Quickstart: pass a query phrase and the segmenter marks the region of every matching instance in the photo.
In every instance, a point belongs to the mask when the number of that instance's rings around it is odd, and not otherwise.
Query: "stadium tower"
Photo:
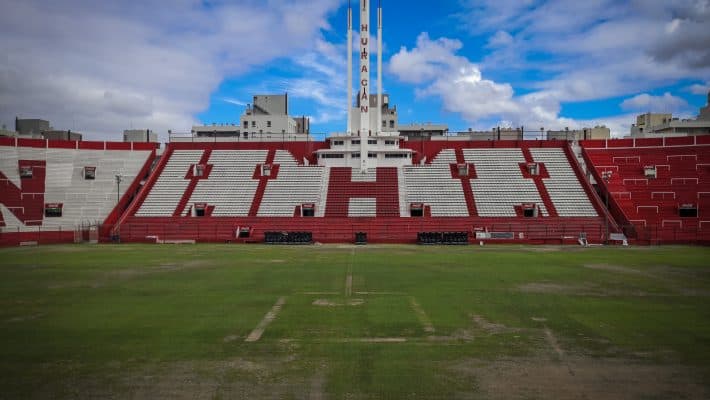
[[[359,128],[356,133],[351,129],[352,115],[352,89],[353,61],[352,56],[353,52],[352,45],[352,5],[348,5],[347,20],[348,88],[347,132],[352,136],[360,136],[360,154],[368,155],[368,142],[366,138],[372,135],[371,129],[370,96],[371,91],[370,86],[370,32],[371,28],[370,19],[370,0],[360,0],[359,49],[359,80],[358,101],[360,105],[360,121]],[[376,135],[381,134],[382,118],[382,28],[382,10],[381,1],[378,3],[377,16],[378,52],[377,50],[378,85],[376,125],[377,129]],[[366,171],[368,167],[368,157],[364,155],[361,159],[361,171]]]

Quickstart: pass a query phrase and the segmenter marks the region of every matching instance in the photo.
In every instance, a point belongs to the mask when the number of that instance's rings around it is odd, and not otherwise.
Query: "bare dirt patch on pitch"
[[[127,397],[139,399],[203,399],[226,398],[284,398],[294,393],[304,396],[312,389],[305,379],[293,381],[279,378],[285,367],[284,362],[274,362],[254,361],[240,358],[218,362],[172,362],[137,371],[125,381]]]
[[[609,288],[591,284],[583,285],[570,285],[548,282],[532,282],[517,286],[518,291],[526,293],[551,294],[560,294],[574,296],[607,297],[613,296],[636,297],[658,296],[667,297],[679,296],[681,294],[673,293],[649,292],[632,287],[624,288],[623,287]]]
[[[653,274],[635,269],[627,267],[617,265],[607,264],[584,264],[583,266],[589,269],[610,272],[625,274],[630,275],[635,275],[656,278]]]
[[[518,286],[518,290],[522,292],[531,293],[554,294],[579,294],[589,288],[581,286],[566,285],[548,282],[533,282],[524,284]]]
[[[506,334],[520,332],[521,328],[509,327],[503,324],[493,322],[480,315],[474,314],[470,314],[470,320],[471,324],[469,327],[456,329],[448,335],[431,335],[427,337],[427,340],[435,342],[460,342],[473,341],[476,337]]]
[[[239,339],[239,336],[237,335],[229,335],[224,337],[223,342],[228,343],[235,341]]]
[[[671,365],[649,365],[630,360],[574,357],[568,358],[563,362],[535,357],[506,359],[489,362],[478,360],[468,360],[458,363],[452,367],[453,371],[476,381],[485,398],[494,399],[646,399],[705,399],[710,394],[704,384],[701,376],[694,370],[687,367]]]
[[[159,263],[156,265],[148,265],[142,268],[131,268],[115,270],[104,274],[105,280],[110,281],[114,281],[117,279],[123,279],[127,280],[133,278],[156,274],[176,272],[199,269],[208,268],[212,265],[210,262],[203,260],[189,260],[189,261],[170,263]],[[100,281],[97,283],[105,283]]]
[[[502,324],[492,322],[479,315],[471,315],[472,320],[478,328],[488,334],[499,334],[510,333],[520,331],[516,328],[511,328],[506,326]]]

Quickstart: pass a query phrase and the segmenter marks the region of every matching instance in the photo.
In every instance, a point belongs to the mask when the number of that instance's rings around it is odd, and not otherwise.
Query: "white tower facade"
[[[378,39],[377,48],[377,80],[378,84],[377,103],[377,127],[376,132],[381,133],[382,131],[382,115],[383,103],[382,98],[383,94],[382,71],[382,43],[383,39],[382,34],[382,12],[381,1],[378,2],[377,15],[377,35]]]
[[[361,147],[361,170],[366,172],[368,165],[368,141],[367,139],[370,135],[370,115],[369,108],[370,104],[369,100],[370,90],[370,13],[369,0],[360,0],[360,78],[360,89],[358,94],[360,107],[360,127],[359,132]]]
[[[352,57],[353,52],[352,39],[352,9],[349,2],[347,13],[347,83],[347,125],[346,130],[347,134],[352,134],[352,99],[353,101],[352,92],[352,66],[353,62]]]
[[[348,1],[347,25],[348,77],[348,125],[346,133],[329,137],[330,144],[328,148],[316,150],[319,165],[331,167],[348,167],[366,174],[368,169],[380,167],[398,167],[412,164],[412,149],[401,148],[399,134],[396,128],[396,109],[390,108],[388,96],[383,96],[382,85],[382,19],[381,0],[378,5],[377,16],[378,57],[377,64],[378,93],[376,97],[371,93],[370,68],[370,4],[370,0],[360,0],[359,5],[360,14],[359,29],[359,79],[356,104],[354,108],[352,95],[355,90],[352,80],[353,74],[352,9]],[[383,129],[383,120],[388,123],[388,129]],[[371,107],[376,107],[375,116],[371,114]]]

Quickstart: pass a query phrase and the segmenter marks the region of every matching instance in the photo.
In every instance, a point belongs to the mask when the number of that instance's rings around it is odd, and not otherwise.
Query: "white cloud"
[[[645,93],[626,99],[621,103],[621,107],[626,110],[650,112],[663,112],[670,113],[683,110],[688,108],[688,104],[684,99],[672,95],[668,92],[667,92],[660,96],[655,96]]]
[[[226,97],[221,99],[223,101],[230,104],[238,106],[243,107],[247,105],[247,103],[233,98]]]
[[[671,2],[661,0],[633,1],[600,0],[580,2],[564,0],[462,0],[466,11],[455,16],[462,27],[476,37],[488,37],[488,50],[480,64],[482,71],[493,71],[506,77],[512,86],[534,91],[529,95],[512,98],[524,111],[519,118],[544,122],[548,124],[607,124],[617,136],[628,134],[628,126],[633,120],[633,113],[594,120],[576,121],[558,116],[561,103],[604,99],[646,92],[684,80],[708,81],[710,74],[710,28],[710,0],[678,0]],[[624,109],[629,111],[653,108],[685,113],[690,106],[672,93],[668,96],[639,96],[626,102]],[[687,89],[694,94],[707,94],[706,85],[695,84]],[[503,116],[505,121],[515,121],[514,116]]]
[[[455,52],[462,48],[462,43],[458,40],[445,38],[441,38],[434,41],[430,40],[427,33],[422,33],[417,37],[416,47],[411,50],[402,47],[398,53],[393,55],[389,61],[389,70],[404,82],[417,84],[434,79],[441,73],[441,69],[451,69],[457,66],[465,66],[468,62],[465,58],[453,55]]]
[[[706,82],[705,84],[694,84],[688,87],[687,89],[692,93],[698,95],[704,95],[708,94],[709,91],[710,93],[710,82]]]
[[[417,46],[411,49],[403,48],[391,58],[389,69],[398,79],[419,85],[416,90],[417,96],[434,96],[440,98],[445,111],[459,113],[464,120],[476,126],[480,120],[498,119],[502,125],[543,127],[547,129],[574,128],[604,124],[604,121],[577,121],[559,116],[561,107],[558,98],[547,91],[543,90],[516,97],[512,86],[507,83],[500,83],[484,78],[478,66],[466,58],[456,54],[461,48],[461,42],[444,38],[433,40],[425,33],[421,33],[417,40]],[[625,133],[620,131],[614,134],[621,135]]]
[[[302,77],[281,82],[282,88],[295,98],[311,100],[315,103],[318,109],[315,115],[311,115],[311,124],[324,124],[338,120],[345,121],[347,99],[346,70],[347,64],[345,43],[335,44],[318,39],[314,48],[294,59],[297,65],[301,67],[304,72]],[[342,129],[346,129],[343,124]]]
[[[494,47],[492,48],[511,45],[514,41],[513,35],[512,37],[510,33],[502,30],[498,30],[494,35],[489,38],[488,43],[488,47]]]
[[[276,58],[289,58],[307,51],[321,35],[321,30],[330,29],[325,18],[340,4],[339,0],[297,0],[288,2],[247,0],[236,3],[211,3],[183,0],[167,3],[156,0],[108,2],[30,0],[5,2],[0,17],[0,120],[11,125],[15,116],[48,118],[56,128],[92,133],[89,138],[118,138],[121,131],[129,126],[147,128],[163,133],[169,129],[186,130],[195,122],[194,115],[208,107],[210,95],[226,77],[239,75]]]
[[[710,28],[710,0],[679,0],[671,2],[659,0],[621,2],[614,0],[575,2],[564,0],[536,0],[526,1],[504,0],[471,0],[463,2],[469,9],[458,16],[463,26],[476,35],[489,35],[489,47],[493,51],[485,56],[481,64],[484,70],[517,71],[519,78],[511,82],[515,86],[544,90],[561,102],[593,100],[628,95],[667,86],[682,79],[694,79],[707,80],[710,75]],[[527,80],[530,72],[540,77],[535,84]],[[507,38],[499,32],[502,28],[510,34],[513,40],[498,40]]]

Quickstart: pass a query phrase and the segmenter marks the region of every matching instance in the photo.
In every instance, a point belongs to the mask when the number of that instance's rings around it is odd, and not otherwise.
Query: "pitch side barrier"
[[[203,223],[191,221],[178,222],[162,221],[157,218],[150,222],[131,221],[122,225],[114,241],[158,243],[182,241],[236,243],[278,243],[290,240],[284,239],[297,233],[308,233],[308,239],[300,242],[341,243],[420,243],[424,237],[427,243],[433,242],[462,244],[483,242],[498,243],[556,244],[578,244],[581,236],[591,243],[604,243],[605,228],[597,219],[584,221],[536,223],[514,222],[507,223],[478,221],[474,223],[456,218],[431,218],[427,221],[399,218],[382,219],[378,218],[357,218],[343,219],[321,218],[316,219],[258,218],[207,222]],[[104,238],[105,242],[112,238]]]
[[[605,243],[604,227],[599,224],[573,224],[527,225],[515,223],[497,223],[479,227],[448,229],[440,225],[425,225],[414,223],[363,223],[359,222],[326,227],[311,224],[298,228],[288,224],[274,224],[261,228],[257,225],[210,224],[206,225],[187,223],[131,223],[122,225],[117,235],[109,236],[103,233],[112,231],[113,225],[101,225],[89,227],[53,227],[37,226],[22,230],[18,228],[0,228],[0,246],[39,245],[100,242],[105,243],[135,242],[140,243],[198,242],[213,243],[265,243],[267,232],[287,233],[300,232],[309,238],[300,242],[341,243],[414,243],[425,242],[420,234],[430,234],[427,243],[449,242],[459,244],[464,243],[461,235],[455,235],[456,240],[444,240],[444,233],[460,233],[466,235],[466,243],[561,244],[578,245],[581,233],[591,245]],[[710,245],[710,221],[687,227],[676,224],[656,225],[621,225],[629,244],[642,245],[689,244],[698,245]],[[101,232],[101,236],[95,235],[96,231]]]

